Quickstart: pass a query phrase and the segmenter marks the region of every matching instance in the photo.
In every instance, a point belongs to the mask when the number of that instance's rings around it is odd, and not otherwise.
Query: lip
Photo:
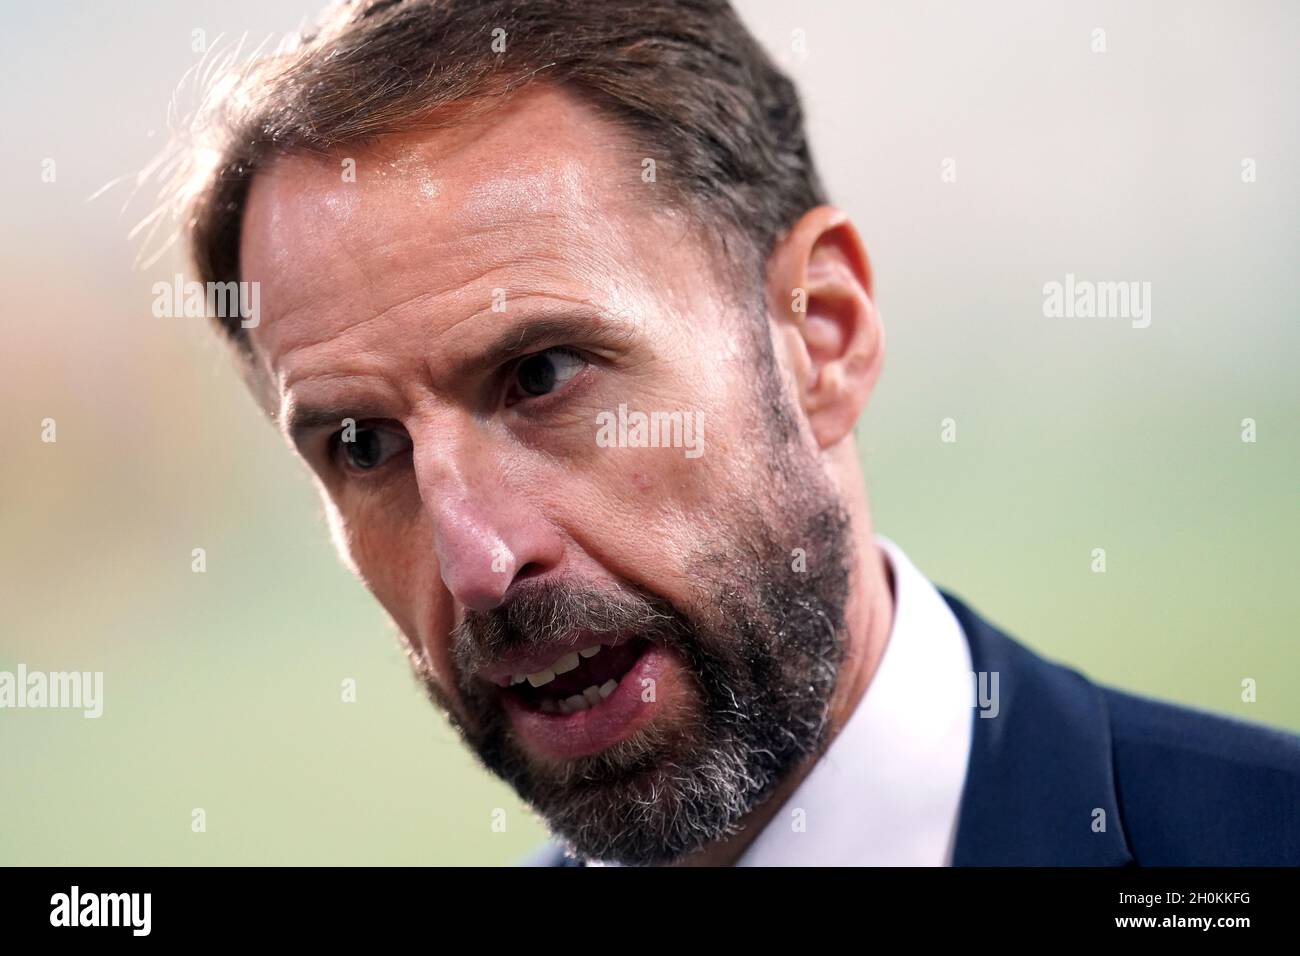
[[[567,653],[598,644],[608,647],[617,646],[629,640],[629,635],[610,636],[598,636],[590,632],[580,631],[569,634],[565,638],[525,654],[519,654],[479,670],[475,676],[501,687],[507,687],[514,675],[525,675],[539,672]]]
[[[547,712],[528,708],[508,690],[501,691],[502,704],[522,744],[536,755],[557,760],[568,760],[596,754],[626,739],[647,723],[664,703],[665,677],[674,665],[667,650],[652,643],[625,674],[619,680],[617,688],[592,708],[568,714]],[[656,701],[643,701],[642,695],[645,679],[654,681]]]

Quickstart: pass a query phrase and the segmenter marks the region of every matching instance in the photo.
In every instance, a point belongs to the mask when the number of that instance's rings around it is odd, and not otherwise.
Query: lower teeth
[[[610,695],[618,685],[617,680],[611,679],[599,687],[592,685],[585,689],[582,694],[576,694],[564,699],[558,700],[549,696],[542,698],[539,706],[543,712],[569,714],[592,708]]]

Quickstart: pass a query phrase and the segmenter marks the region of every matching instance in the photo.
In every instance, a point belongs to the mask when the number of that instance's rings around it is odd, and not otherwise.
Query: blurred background
[[[877,524],[934,580],[1036,649],[1115,686],[1300,731],[1296,566],[1300,461],[1297,67],[1300,6],[1286,2],[890,2],[740,2],[749,25],[803,88],[817,157],[834,200],[852,213],[870,250],[889,343],[885,374],[859,432]],[[154,319],[150,286],[182,269],[176,254],[140,270],[129,233],[153,203],[129,181],[164,145],[168,100],[202,44],[280,36],[316,16],[317,0],[123,0],[113,3],[6,4],[0,34],[4,308],[0,410],[11,444],[0,475],[0,669],[104,671],[105,711],[97,721],[73,711],[0,710],[0,864],[159,864],[510,863],[543,838],[543,828],[463,750],[416,686],[381,610],[335,560],[309,477],[258,413],[202,319]],[[1151,282],[1151,321],[1044,318],[1043,283],[1077,278]],[[191,832],[192,809],[206,811],[206,833]],[[43,419],[56,420],[57,442],[41,442]],[[191,572],[196,547],[206,549],[207,573]],[[1093,573],[1093,548],[1106,549],[1106,573]],[[1244,418],[1256,421],[1257,442],[1241,441]],[[952,418],[957,441],[941,442],[941,421]],[[356,681],[356,703],[340,700],[345,679]],[[1256,701],[1242,701],[1244,679],[1256,681]]]

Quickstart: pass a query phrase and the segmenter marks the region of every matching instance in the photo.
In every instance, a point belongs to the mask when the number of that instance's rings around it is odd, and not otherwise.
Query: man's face
[[[591,109],[557,90],[524,94],[480,120],[446,130],[389,137],[378,145],[329,157],[283,157],[255,178],[243,227],[241,278],[261,283],[262,320],[253,342],[286,432],[319,478],[341,550],[401,629],[420,677],[478,755],[545,815],[557,832],[585,854],[634,862],[669,860],[721,836],[820,741],[839,660],[847,574],[846,518],[797,409],[780,386],[764,317],[713,265],[698,237],[644,174],[643,157]]]

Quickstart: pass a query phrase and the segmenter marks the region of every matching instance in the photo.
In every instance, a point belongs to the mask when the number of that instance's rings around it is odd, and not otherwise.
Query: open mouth
[[[512,697],[526,710],[559,715],[567,715],[593,709],[610,697],[618,688],[620,682],[635,666],[648,649],[650,643],[641,637],[609,644],[596,643],[577,650],[565,652],[537,672],[514,675],[504,692]]]
[[[518,744],[535,757],[553,760],[571,760],[596,754],[629,739],[654,719],[667,719],[682,706],[682,670],[670,650],[643,637],[611,637],[603,642],[593,635],[557,649],[548,662],[546,653],[528,658],[527,665],[539,670],[505,675],[499,671],[488,679],[497,685],[500,702],[509,718]]]

